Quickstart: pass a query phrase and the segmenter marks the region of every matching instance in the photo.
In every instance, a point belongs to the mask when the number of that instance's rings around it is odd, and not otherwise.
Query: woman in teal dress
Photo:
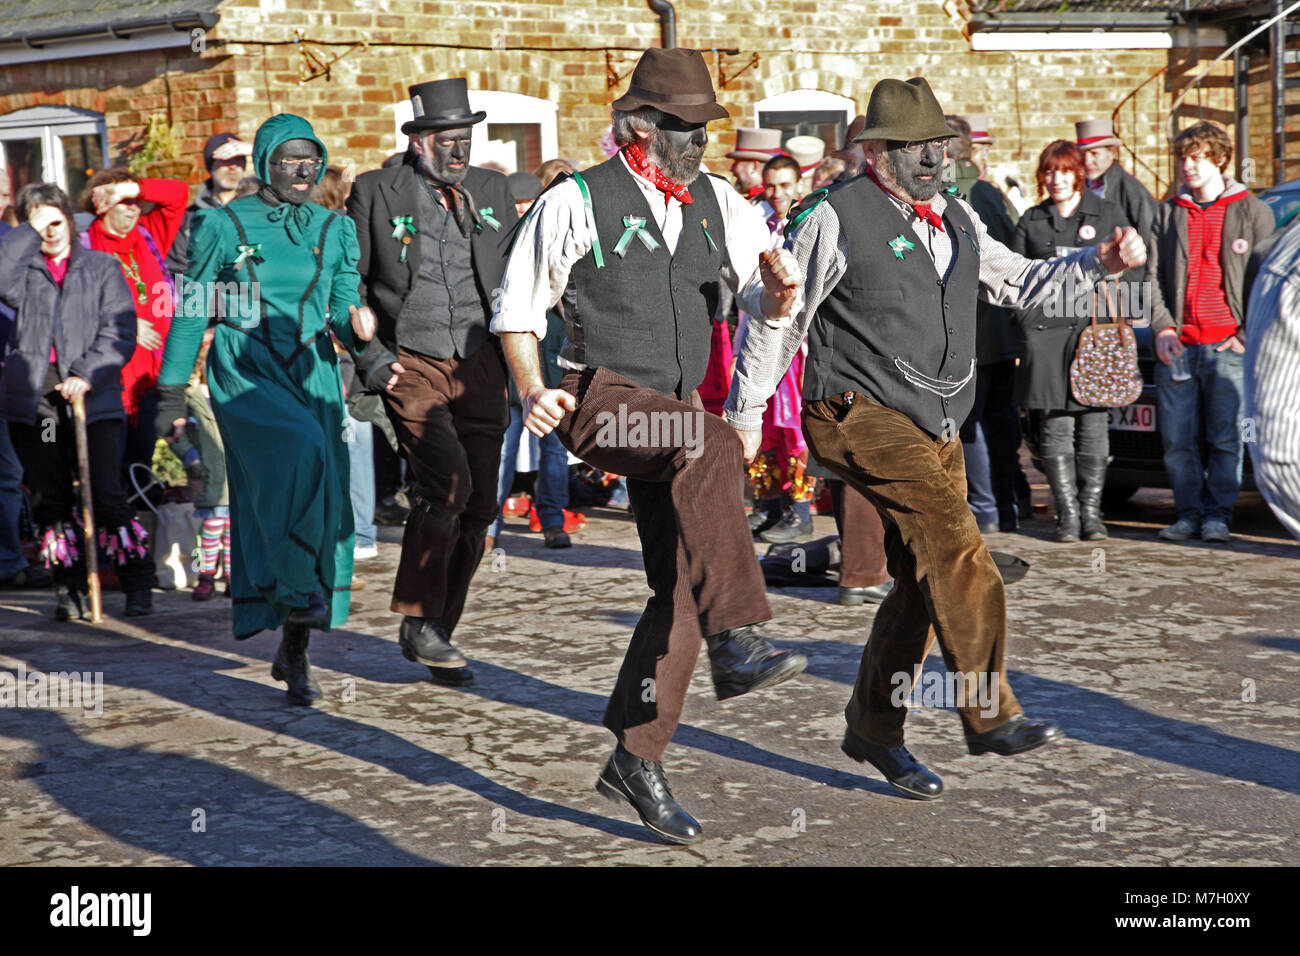
[[[374,333],[374,316],[359,304],[358,249],[353,221],[305,199],[324,171],[327,151],[304,118],[281,113],[259,127],[253,147],[254,170],[262,185],[257,193],[198,214],[191,237],[189,270],[183,281],[159,379],[159,432],[167,435],[184,415],[184,392],[209,318],[217,324],[206,367],[212,405],[225,448],[231,517],[233,632],[241,640],[263,629],[284,628],[271,675],[287,682],[290,701],[309,706],[320,693],[305,656],[310,627],[326,630],[346,622],[349,606],[353,545],[348,453],[344,438],[344,403],[330,331],[346,346],[359,352]]]

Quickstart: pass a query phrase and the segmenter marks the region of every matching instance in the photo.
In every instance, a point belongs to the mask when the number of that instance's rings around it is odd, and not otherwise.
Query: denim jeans
[[[374,426],[369,422],[362,422],[345,413],[344,427],[350,462],[350,494],[354,520],[354,544],[358,547],[374,546],[376,542],[375,511],[375,480],[373,460],[374,436]]]
[[[1185,345],[1188,369],[1192,378],[1182,382],[1172,382],[1169,366],[1157,360],[1155,368],[1159,422],[1166,469],[1174,495],[1178,516],[1198,524],[1214,518],[1229,523],[1240,487],[1244,452],[1240,421],[1244,403],[1244,356],[1229,349],[1217,353],[1215,344]],[[1198,443],[1202,414],[1204,418],[1208,461],[1203,464]]]
[[[536,488],[536,504],[539,520],[543,528],[564,525],[563,510],[569,502],[568,485],[568,454],[553,430],[539,441],[540,457]],[[498,512],[487,532],[488,536],[499,537],[503,524],[502,508],[513,484],[520,442],[525,432],[521,407],[511,405],[509,422],[503,440],[500,469],[498,479]]]
[[[0,421],[0,578],[8,579],[28,566],[22,551],[18,528],[22,504],[22,495],[20,487],[23,475],[23,469],[12,444],[7,421]]]

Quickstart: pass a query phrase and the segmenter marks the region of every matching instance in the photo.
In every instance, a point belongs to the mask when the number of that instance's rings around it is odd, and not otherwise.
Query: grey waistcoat
[[[930,435],[954,437],[973,404],[976,304],[978,295],[979,255],[973,246],[974,225],[956,202],[948,202],[944,215],[945,229],[957,239],[947,281],[937,277],[931,257],[888,197],[865,175],[832,190],[826,200],[837,214],[848,251],[846,272],[819,308],[809,329],[804,399],[815,400],[850,391],[860,392],[876,402],[903,413]],[[901,236],[915,245],[908,251],[900,241],[901,260],[890,244]]]
[[[643,193],[617,156],[581,174],[590,193],[598,236],[603,251],[604,267],[597,269],[591,252],[573,267],[563,298],[568,340],[562,354],[566,359],[588,366],[605,368],[666,395],[689,396],[703,380],[710,351],[713,312],[717,304],[726,238],[717,197],[703,174],[689,187],[693,202],[683,206],[683,228],[675,252],[671,257]],[[613,252],[626,231],[625,216],[645,218],[645,227],[658,245],[653,252],[634,236],[621,257]]]
[[[418,194],[418,229],[422,240],[419,272],[398,318],[397,340],[405,347],[434,358],[467,357],[473,354],[488,338],[487,313],[476,284],[469,238],[462,236],[453,216],[433,199],[429,186],[421,182]]]

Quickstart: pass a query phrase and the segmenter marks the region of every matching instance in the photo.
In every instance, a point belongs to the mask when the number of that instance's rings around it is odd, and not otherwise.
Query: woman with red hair
[[[1028,412],[1028,439],[1037,449],[1056,504],[1056,541],[1100,540],[1107,537],[1100,510],[1108,456],[1108,409],[1082,405],[1071,395],[1069,371],[1082,330],[1092,321],[1093,290],[1064,287],[1046,306],[1018,312],[1022,350],[1016,378],[1015,404]],[[1073,142],[1056,140],[1040,156],[1036,178],[1042,202],[1026,211],[1019,221],[1009,248],[1030,258],[1049,259],[1081,247],[1097,245],[1130,225],[1121,207],[1088,191],[1082,152]]]

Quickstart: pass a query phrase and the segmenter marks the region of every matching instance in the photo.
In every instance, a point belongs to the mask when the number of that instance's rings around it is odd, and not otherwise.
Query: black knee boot
[[[1076,456],[1076,469],[1080,484],[1079,497],[1082,539],[1090,541],[1101,540],[1108,538],[1108,532],[1102,521],[1101,503],[1108,460],[1108,456]]]
[[[1044,472],[1048,480],[1055,503],[1057,519],[1056,538],[1057,542],[1076,542],[1080,540],[1080,512],[1074,455],[1043,457],[1042,464]]]
[[[288,683],[286,694],[291,703],[308,706],[321,696],[321,689],[311,672],[307,652],[310,630],[309,625],[286,622],[283,626],[283,636],[272,667],[272,678]]]

